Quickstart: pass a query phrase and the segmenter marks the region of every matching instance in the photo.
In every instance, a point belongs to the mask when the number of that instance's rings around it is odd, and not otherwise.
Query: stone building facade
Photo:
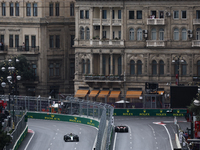
[[[130,1],[95,1],[77,0],[75,8],[76,15],[75,18],[75,78],[74,82],[76,96],[94,100],[113,103],[120,99],[120,95],[131,102],[139,101],[147,104],[147,100],[151,102],[151,108],[157,107],[159,102],[160,107],[164,107],[169,104],[170,85],[176,85],[178,80],[180,85],[187,85],[196,84],[195,77],[200,76],[200,2],[187,0],[183,1],[174,1],[170,0],[158,1],[154,0]],[[154,96],[150,95],[145,89],[145,83],[153,83],[158,83],[157,91]],[[140,96],[143,96],[143,100],[140,100]],[[89,95],[96,92],[97,94]]]
[[[0,51],[0,62],[13,56],[21,55],[25,55],[28,61],[30,62],[35,74],[36,78],[34,82],[30,81],[19,81],[19,95],[39,96],[37,95],[57,97],[59,93],[74,93],[74,85],[73,81],[74,75],[74,53],[73,42],[75,35],[75,13],[74,11],[75,1],[71,0],[65,0],[61,1],[53,0],[22,0],[8,0],[0,2],[0,40],[5,44],[5,49]],[[9,89],[6,86],[5,95]]]

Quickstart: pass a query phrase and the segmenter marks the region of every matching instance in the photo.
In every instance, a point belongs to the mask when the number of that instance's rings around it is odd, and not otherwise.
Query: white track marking
[[[35,133],[32,129],[33,133],[33,134],[29,140],[24,150],[27,150],[27,148],[29,145],[31,141],[35,134]],[[30,130],[31,130],[31,129],[30,128]]]

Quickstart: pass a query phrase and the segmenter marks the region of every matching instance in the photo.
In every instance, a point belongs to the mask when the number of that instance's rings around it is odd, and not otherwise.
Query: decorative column
[[[75,32],[75,36],[74,45],[78,45],[79,33],[80,29],[79,31],[79,7],[75,7],[75,16],[76,14],[75,19],[75,27],[76,31]]]
[[[122,76],[125,70],[126,72],[126,68],[124,71],[124,66],[125,68],[124,63],[124,54],[121,54],[121,64],[122,62],[121,67]]]
[[[110,40],[114,39],[112,37],[113,32],[112,34],[113,31],[112,30],[112,7],[110,7]]]
[[[124,22],[123,24],[124,20],[124,9],[125,8],[121,7],[121,40],[125,39],[124,38],[123,35],[124,37],[123,33],[125,32],[123,32],[124,28],[123,26]]]
[[[100,41],[102,38],[102,7],[100,7]]]
[[[90,10],[90,45],[93,45],[93,39],[92,41],[93,37],[93,31],[94,33],[93,24],[93,7],[91,7]]]
[[[102,75],[102,53],[100,53],[100,75]]]

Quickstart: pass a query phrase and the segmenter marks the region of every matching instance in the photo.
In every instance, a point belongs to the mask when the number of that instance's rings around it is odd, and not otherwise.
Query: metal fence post
[[[70,101],[71,103],[71,109],[70,107],[71,111],[70,109],[71,113],[70,113],[72,116],[72,101]]]
[[[87,103],[87,118],[88,116],[88,101]]]

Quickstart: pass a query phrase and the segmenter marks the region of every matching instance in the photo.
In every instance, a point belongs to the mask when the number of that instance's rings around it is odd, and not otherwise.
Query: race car
[[[128,127],[126,126],[121,125],[119,126],[115,126],[115,132],[128,132]]]
[[[79,139],[79,136],[75,134],[69,133],[71,134],[68,134],[64,135],[64,141],[67,142],[72,142],[77,141],[78,143]]]

